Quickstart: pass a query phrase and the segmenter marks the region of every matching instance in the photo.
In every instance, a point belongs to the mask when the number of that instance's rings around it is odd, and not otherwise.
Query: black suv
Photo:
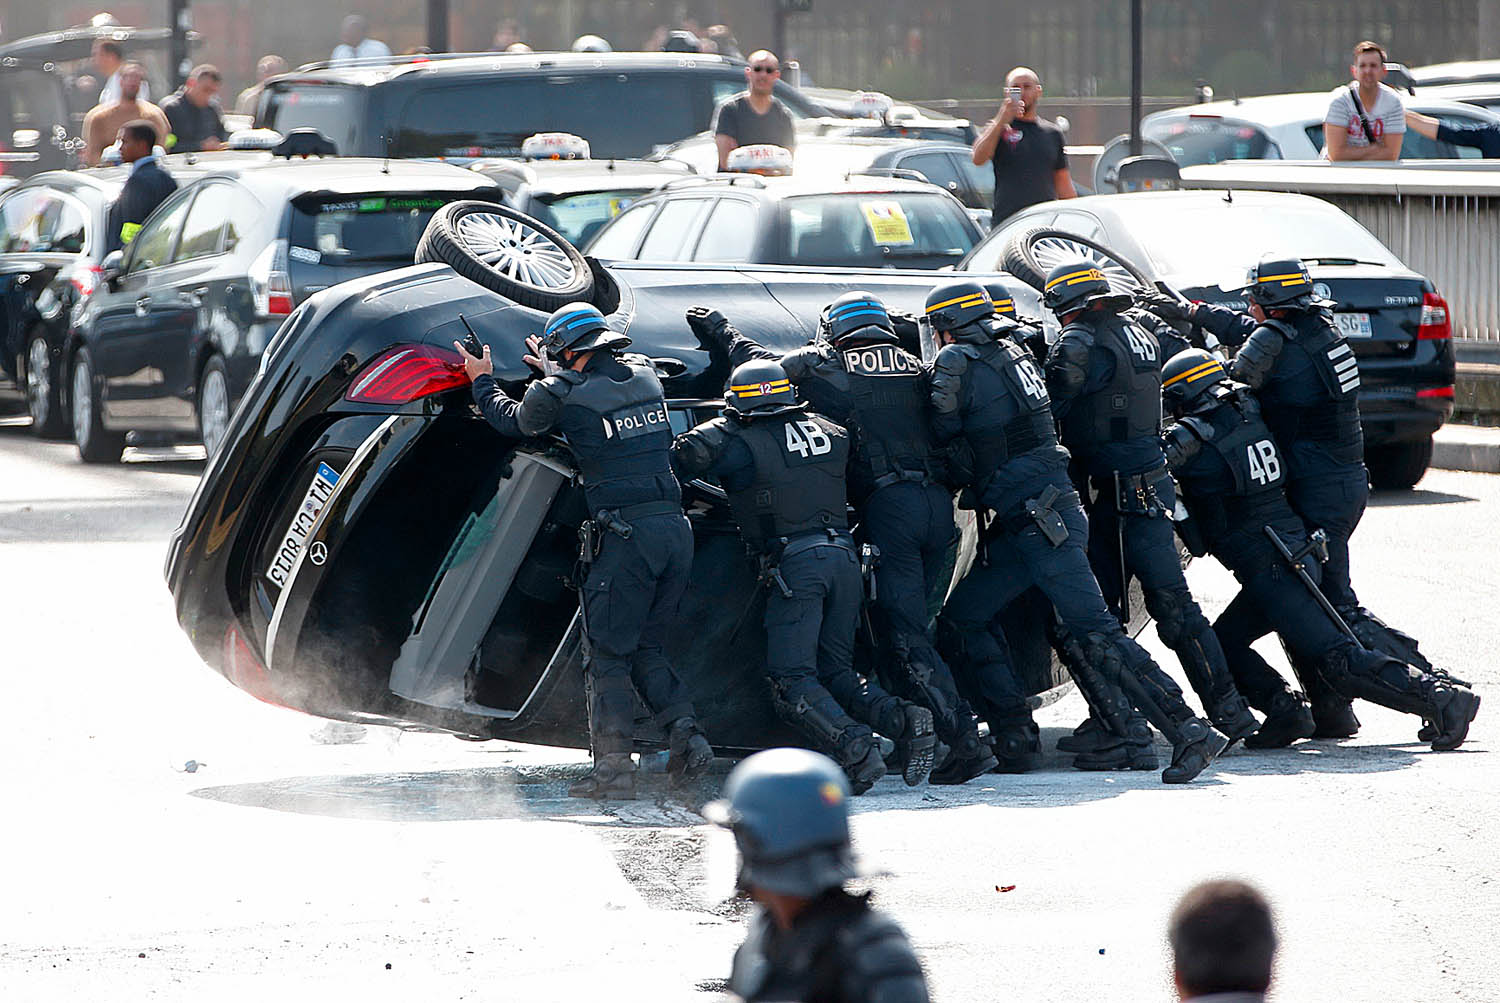
[[[638,158],[709,127],[716,103],[745,89],[743,63],[721,57],[667,53],[492,54],[408,57],[335,67],[315,63],[267,82],[257,110],[256,125],[287,133],[296,128],[314,128],[332,141],[341,155],[466,159],[520,155],[523,140],[539,132],[569,132],[588,140],[595,158]],[[797,118],[824,115],[824,111],[787,84],[777,83],[776,95]]]
[[[500,200],[500,191],[482,174],[439,163],[332,158],[322,160],[252,161],[213,171],[175,193],[152,214],[126,249],[104,259],[100,287],[79,310],[67,356],[66,381],[75,441],[85,462],[118,461],[130,431],[200,439],[211,456],[223,436],[234,406],[256,375],[263,351],[281,323],[303,299],[330,285],[412,263],[416,246],[435,208],[458,199]]]

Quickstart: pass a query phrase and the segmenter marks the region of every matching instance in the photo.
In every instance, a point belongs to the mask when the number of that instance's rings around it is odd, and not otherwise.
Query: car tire
[[[38,331],[31,334],[17,368],[23,375],[22,382],[34,434],[47,439],[66,438],[69,432],[68,416],[63,404],[60,360],[43,333]]]
[[[214,355],[204,366],[197,389],[197,416],[199,432],[208,458],[212,458],[224,440],[232,413],[230,406],[227,373],[226,367],[221,357]]]
[[[1004,270],[1039,291],[1043,291],[1048,273],[1059,264],[1080,258],[1096,261],[1116,292],[1132,292],[1153,289],[1153,282],[1141,269],[1116,252],[1094,241],[1065,231],[1044,227],[1037,227],[1014,235],[1005,244],[1001,259]]]
[[[73,358],[70,402],[73,422],[73,436],[82,460],[89,463],[114,463],[120,460],[125,444],[125,434],[105,429],[102,424],[102,407],[91,356],[87,349],[80,347]]]
[[[439,262],[451,266],[459,275],[522,305],[548,313],[572,302],[590,300],[594,285],[593,274],[579,251],[563,236],[546,225],[511,208],[487,202],[465,201],[450,203],[435,212],[417,246],[415,259],[418,263]]]
[[[1366,463],[1373,489],[1385,491],[1403,491],[1412,489],[1422,478],[1430,465],[1433,452],[1433,439],[1428,437],[1417,441],[1397,442],[1371,447],[1366,451]]]

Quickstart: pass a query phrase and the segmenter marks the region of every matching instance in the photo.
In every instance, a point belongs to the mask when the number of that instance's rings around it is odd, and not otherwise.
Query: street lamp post
[[[179,88],[184,84],[191,69],[191,63],[189,49],[189,35],[192,26],[188,0],[169,0],[169,12],[168,23],[171,33],[169,41],[169,72],[173,89]]]
[[[1143,0],[1131,0],[1130,26],[1131,40],[1130,133],[1130,156],[1140,156],[1142,151],[1142,141],[1140,127],[1143,112],[1142,85],[1143,64],[1142,17]]]
[[[427,0],[426,32],[428,48],[435,52],[445,52],[449,50],[449,0]]]

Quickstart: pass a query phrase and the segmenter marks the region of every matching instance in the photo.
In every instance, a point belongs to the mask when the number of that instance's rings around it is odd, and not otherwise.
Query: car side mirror
[[[115,291],[117,283],[123,269],[124,254],[123,250],[113,250],[102,261],[100,278],[111,291]]]

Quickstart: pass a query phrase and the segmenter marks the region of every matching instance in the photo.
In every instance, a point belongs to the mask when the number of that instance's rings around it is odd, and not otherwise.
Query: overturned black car
[[[558,441],[506,441],[478,416],[453,344],[471,326],[492,351],[497,379],[515,389],[528,377],[522,339],[540,330],[550,305],[561,297],[591,300],[663,373],[674,428],[685,429],[719,409],[728,362],[701,349],[683,318],[691,304],[712,304],[766,344],[790,348],[808,342],[822,307],[844,291],[866,287],[896,308],[917,311],[934,280],[931,272],[736,265],[601,265],[534,220],[503,207],[468,202],[427,231],[418,259],[440,260],[348,282],[315,294],[284,322],[172,540],[165,571],[181,624],[206,662],[254,696],[325,717],[586,748],[577,596],[566,584],[577,552],[576,527],[585,515],[566,449]],[[720,750],[745,750],[798,741],[775,717],[762,676],[761,596],[718,486],[696,480],[683,487],[697,542],[693,577],[670,653],[692,690],[705,730]],[[1044,695],[1064,678],[1040,633],[1018,624],[1010,634],[1030,692]],[[1018,621],[1042,622],[1039,597],[1025,596],[1008,613]],[[972,525],[953,555],[956,575],[973,555]],[[661,740],[642,714],[637,738],[648,745]]]

